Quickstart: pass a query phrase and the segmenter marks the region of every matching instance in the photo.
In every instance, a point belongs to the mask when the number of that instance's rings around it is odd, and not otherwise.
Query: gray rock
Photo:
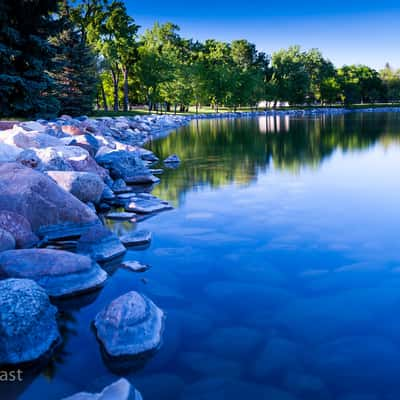
[[[7,162],[12,162],[16,161],[22,151],[23,150],[19,148],[14,145],[11,145],[0,142],[0,163]]]
[[[136,216],[136,214],[131,212],[111,212],[106,215],[107,220],[108,219],[115,220],[130,220]],[[124,241],[123,243],[125,244]]]
[[[133,191],[132,190],[130,187],[126,185],[125,181],[122,179],[117,179],[113,184],[112,189],[114,193],[119,194],[129,192]]]
[[[5,143],[11,145],[16,146],[22,149],[35,148],[39,149],[48,147],[53,146],[59,146],[63,144],[59,139],[43,132],[33,131],[28,131],[23,128],[19,126],[15,126],[13,129],[6,131],[2,132],[1,140]]]
[[[115,179],[123,179],[126,183],[131,184],[154,183],[160,180],[153,175],[152,175],[149,170],[144,164],[140,157],[137,153],[120,150],[114,150],[101,148],[96,156],[96,161],[102,166],[110,171],[111,176]]]
[[[145,193],[141,193],[136,195],[130,199],[130,201],[126,204],[125,209],[127,211],[133,211],[133,212],[145,214],[169,210],[173,208],[168,202],[161,200],[154,196]]]
[[[140,230],[138,231],[134,231],[129,233],[125,235],[120,238],[122,243],[126,246],[133,246],[149,244],[150,243],[152,239],[152,233],[146,230]]]
[[[47,294],[52,297],[57,297],[70,296],[80,294],[102,287],[108,275],[95,263],[88,257],[60,250],[44,249],[26,249],[24,250],[11,250],[0,253],[0,278],[23,278],[30,279],[35,281],[46,290]]]
[[[76,197],[80,200],[86,203],[89,202],[98,203],[100,200],[105,186],[101,178],[97,174],[85,172],[67,171],[48,171],[47,174],[49,176],[62,188]]]
[[[60,338],[55,316],[57,311],[55,307],[51,305],[45,290],[32,280],[20,279],[7,279],[0,282],[0,365],[5,365],[16,364],[34,361],[45,355]]]
[[[111,201],[116,197],[114,193],[109,186],[105,185],[103,191],[101,198],[104,202]]]
[[[27,219],[31,225],[33,232],[44,226],[68,223],[85,223],[98,221],[97,216],[85,205],[73,196],[62,189],[51,179],[45,175],[41,173],[16,163],[7,163],[0,166],[0,209],[13,212],[21,215]]]
[[[93,136],[89,134],[85,134],[83,135],[79,135],[73,136],[72,140],[70,144],[72,145],[81,147],[87,151],[88,151],[93,158],[101,146],[101,143]]]
[[[134,272],[143,272],[147,271],[150,267],[149,265],[143,264],[137,261],[128,260],[123,262],[122,261],[121,266],[124,268],[130,270]]]
[[[112,357],[135,356],[155,350],[160,346],[162,336],[164,313],[150,300],[146,297],[134,291],[130,291],[114,300],[97,315],[94,322],[98,338],[102,344],[107,354]]]
[[[8,250],[15,249],[16,245],[16,242],[13,236],[7,231],[0,228],[0,252],[2,252]]]
[[[95,393],[95,394],[84,392],[78,393],[69,397],[63,399],[66,400],[143,400],[141,394],[124,378],[122,378],[108,386],[100,393]]]
[[[82,235],[77,244],[77,252],[83,254],[90,256],[93,259],[98,262],[106,262],[123,255],[127,251],[117,236],[108,229],[101,225],[96,225],[91,228]]]
[[[108,175],[107,171],[96,163],[87,150],[77,146],[53,146],[40,149],[30,149],[25,158],[30,159],[34,157],[39,161],[39,165],[37,168],[41,170],[52,171],[72,171],[91,172],[98,175],[104,180]],[[21,154],[19,158],[21,159],[24,154]]]
[[[141,148],[139,149],[140,157],[145,161],[155,162],[159,161],[159,159],[154,153],[149,150]]]
[[[181,161],[179,157],[175,154],[168,156],[164,161],[163,160],[164,164],[179,164]]]

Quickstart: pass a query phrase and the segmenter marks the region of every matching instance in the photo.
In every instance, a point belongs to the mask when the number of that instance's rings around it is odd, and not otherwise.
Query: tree
[[[301,50],[299,46],[293,46],[286,50],[281,50],[273,54],[272,59],[273,74],[272,79],[275,101],[280,100],[286,100],[293,104],[302,104],[308,99],[310,83],[310,77],[305,64],[305,55]]]
[[[97,84],[96,59],[89,46],[82,39],[80,33],[70,19],[69,10],[68,6],[64,4],[61,14],[61,18],[58,24],[62,27],[59,34],[51,39],[51,42],[57,50],[54,59],[55,70],[49,74],[54,80],[57,85],[54,95],[59,100],[62,113],[72,115],[88,114],[92,111],[97,89]]]
[[[47,71],[52,68],[52,56],[54,50],[48,41],[49,37],[57,31],[57,22],[52,14],[57,11],[57,2],[49,0],[14,0],[5,2],[1,0],[0,25],[0,112],[1,116],[43,117],[58,114],[59,104],[51,95],[53,88],[53,82]]]
[[[380,71],[380,76],[384,89],[384,93],[386,100],[391,101],[398,101],[400,98],[400,70],[395,70],[391,67],[389,63],[387,63],[384,69]]]

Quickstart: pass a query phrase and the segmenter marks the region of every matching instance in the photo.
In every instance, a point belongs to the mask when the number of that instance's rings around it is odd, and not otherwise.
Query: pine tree
[[[61,113],[75,116],[89,113],[93,110],[93,105],[97,90],[96,58],[91,49],[82,38],[80,33],[71,21],[69,17],[68,7],[64,6],[61,16],[60,24],[62,28],[59,34],[50,41],[56,47],[56,55],[53,60],[56,67],[54,71],[50,74],[56,83],[55,97],[59,100],[61,107]]]
[[[11,117],[19,116],[26,117],[48,116],[58,114],[58,101],[51,96],[53,82],[47,72],[51,67],[53,49],[47,39],[56,31],[57,25],[52,13],[57,10],[57,2],[53,0],[19,0],[7,1],[1,0],[0,5],[0,116]]]

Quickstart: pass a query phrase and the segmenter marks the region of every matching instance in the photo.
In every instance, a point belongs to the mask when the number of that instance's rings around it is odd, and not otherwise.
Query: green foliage
[[[56,54],[54,58],[55,69],[50,74],[57,85],[54,95],[60,103],[60,112],[66,114],[74,116],[78,115],[87,114],[92,111],[97,88],[97,79],[96,60],[94,54],[89,46],[83,40],[82,35],[75,27],[70,18],[68,9],[65,9],[59,23],[62,28],[59,34],[50,40],[56,49]]]
[[[29,1],[25,0],[1,1],[0,17],[0,117],[15,116],[25,117],[42,116],[49,116],[57,114],[59,103],[49,95],[53,89],[53,83],[47,71],[52,68],[52,61],[53,49],[48,40],[49,36],[55,33],[57,26],[51,14],[57,10],[57,2],[46,0]]]

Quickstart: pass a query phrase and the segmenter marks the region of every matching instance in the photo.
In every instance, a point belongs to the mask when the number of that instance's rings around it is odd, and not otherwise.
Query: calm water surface
[[[183,161],[179,169],[166,171],[153,193],[173,203],[176,208],[148,219],[135,226],[124,222],[110,225],[118,233],[139,227],[154,232],[150,248],[128,252],[126,257],[152,265],[148,273],[138,274],[116,269],[106,286],[92,302],[63,313],[61,321],[65,344],[46,369],[21,385],[3,391],[9,398],[32,399],[57,399],[81,390],[97,391],[120,376],[125,376],[141,391],[145,400],[234,400],[238,399],[299,400],[325,399],[351,400],[400,399],[400,114],[378,113],[302,119],[285,117],[195,122],[148,146],[162,158],[176,152]],[[163,346],[153,357],[140,365],[122,368],[104,362],[90,324],[96,313],[110,301],[129,290],[137,290],[148,295],[167,315]]]

